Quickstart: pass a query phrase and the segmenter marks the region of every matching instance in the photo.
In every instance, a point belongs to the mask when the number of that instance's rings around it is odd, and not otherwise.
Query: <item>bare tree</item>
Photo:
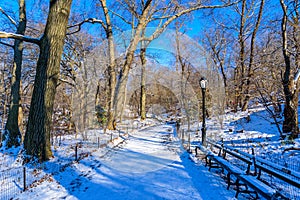
[[[72,0],[67,0],[65,1],[50,1],[50,8],[48,16],[47,23],[44,34],[40,40],[40,53],[37,65],[37,69],[34,86],[33,94],[31,102],[30,110],[24,143],[24,147],[27,154],[37,157],[39,160],[44,161],[49,159],[52,155],[50,144],[50,135],[52,120],[53,105],[60,72],[60,62],[66,33],[69,14]]]
[[[155,39],[160,36],[163,31],[176,19],[180,17],[196,10],[214,8],[220,8],[233,5],[234,3],[230,2],[225,4],[217,5],[205,5],[198,2],[188,4],[186,7],[179,5],[177,1],[171,1],[168,5],[164,5],[160,4],[160,2],[152,0],[145,1],[141,1],[139,4],[134,1],[125,1],[123,4],[125,9],[129,11],[133,20],[131,22],[125,21],[130,24],[132,28],[132,36],[128,45],[126,49],[125,58],[120,71],[117,82],[115,92],[114,102],[114,106],[115,118],[120,115],[120,111],[122,106],[124,102],[126,86],[130,69],[134,57],[134,53],[137,48],[140,41],[151,41]],[[153,22],[159,23],[155,30],[150,36],[142,37],[142,33],[147,27],[147,26]]]
[[[145,120],[146,118],[146,74],[145,76],[146,70],[146,61],[147,63],[146,55],[146,51],[147,47],[145,46],[145,42],[143,41],[142,40],[141,45],[142,45],[140,54],[141,66],[141,88],[140,105],[140,114],[141,120]]]
[[[249,62],[246,73],[245,85],[243,89],[244,93],[244,97],[243,101],[242,110],[244,111],[248,109],[248,105],[250,98],[250,90],[251,80],[253,76],[253,68],[255,64],[254,60],[255,58],[255,45],[257,33],[260,26],[261,19],[263,14],[263,10],[265,2],[265,0],[261,0],[260,3],[259,9],[253,30],[251,34],[250,49],[249,58]]]
[[[283,126],[283,132],[286,133],[291,132],[293,137],[298,137],[299,132],[298,121],[298,103],[299,83],[298,83],[300,75],[300,36],[299,21],[300,17],[299,12],[299,1],[297,0],[291,3],[286,4],[284,0],[280,0],[281,5],[283,13],[281,26],[282,36],[282,51],[284,59],[285,65],[285,70],[282,79],[283,89],[285,97],[284,119]],[[288,37],[289,34],[292,37]]]
[[[116,80],[116,65],[115,50],[112,25],[111,19],[109,13],[109,11],[107,7],[106,0],[100,0],[101,6],[102,4],[103,11],[105,18],[105,24],[102,25],[105,30],[107,40],[108,44],[109,62],[108,68],[109,80],[108,88],[109,86],[108,93],[108,109],[107,116],[108,114],[107,124],[107,128],[111,130],[116,129],[115,122],[115,116],[114,105],[115,99],[114,101],[115,96]]]
[[[0,34],[0,38],[11,38],[33,43],[40,45],[40,53],[37,65],[37,69],[31,103],[30,110],[24,143],[24,147],[27,154],[35,157],[42,161],[48,160],[52,155],[50,144],[50,132],[52,121],[53,104],[60,71],[60,63],[68,21],[72,0],[68,0],[64,1],[61,0],[57,1],[50,1],[50,7],[46,27],[43,36],[39,39],[25,37],[19,34],[8,33],[1,31]]]
[[[7,144],[6,142],[7,147],[19,146],[21,141],[21,134],[19,128],[19,121],[23,121],[19,117],[23,115],[19,114],[20,108],[21,106],[20,101],[21,103],[20,93],[21,75],[23,55],[23,40],[15,40],[13,48],[14,48],[14,58],[12,74],[11,87],[11,100],[8,117],[5,129],[6,130]],[[18,25],[10,18],[13,23],[17,26],[16,34],[24,35],[26,27],[26,11],[25,0],[19,0],[19,21]]]

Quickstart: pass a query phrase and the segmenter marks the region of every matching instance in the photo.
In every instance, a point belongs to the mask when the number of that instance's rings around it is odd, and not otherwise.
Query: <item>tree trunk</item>
[[[246,11],[246,0],[242,0],[242,9],[240,13],[240,23],[238,39],[239,47],[240,48],[239,55],[238,65],[235,70],[234,73],[235,94],[234,110],[237,111],[242,106],[243,90],[244,81],[245,67],[245,33],[244,35],[246,19],[245,13]]]
[[[242,106],[242,111],[246,111],[248,109],[248,105],[250,100],[250,86],[252,78],[253,72],[252,67],[253,69],[254,61],[254,57],[255,43],[257,32],[259,28],[263,12],[264,5],[264,1],[266,0],[261,0],[259,11],[254,29],[251,36],[250,53],[250,59],[247,72],[245,79],[245,88],[243,89],[244,93],[243,105]]]
[[[239,62],[240,66],[238,67],[236,76],[237,80],[234,81],[236,81],[236,85],[238,88],[238,94],[236,94],[236,109],[235,109],[236,111],[238,106],[239,107],[242,106],[243,90],[245,74],[245,35],[245,31],[246,15],[245,17],[246,9],[246,0],[243,0],[242,2],[242,6],[240,26],[239,34],[238,39],[240,47],[239,58]]]
[[[281,6],[283,11],[282,24],[281,22],[282,40],[283,46],[282,50],[284,58],[285,64],[285,70],[282,83],[283,83],[283,87],[285,98],[284,118],[283,127],[283,132],[286,133],[292,132],[293,137],[297,137],[299,133],[298,122],[298,95],[299,91],[297,81],[298,83],[298,78],[294,81],[291,77],[291,61],[290,54],[288,50],[288,41],[287,32],[288,18],[287,7],[284,2],[283,0],[280,0]]]
[[[116,86],[114,102],[115,119],[121,115],[122,106],[124,106],[125,94],[126,87],[131,64],[132,64],[134,56],[134,53],[137,48],[139,42],[140,42],[141,38],[141,34],[144,29],[146,25],[146,17],[149,11],[149,7],[147,7],[144,11],[142,15],[139,20],[139,24],[137,26],[135,31],[135,35],[133,37],[127,50],[125,63],[124,64],[122,68],[120,73],[118,82]]]
[[[140,114],[141,120],[145,120],[146,118],[146,81],[145,77],[146,65],[146,48],[143,47],[141,50],[140,56],[141,62],[141,88],[140,105]]]
[[[106,3],[106,0],[102,0],[99,2],[101,2],[103,10],[105,16],[106,26],[105,30],[108,43],[109,57],[109,61],[108,72],[109,76],[108,91],[108,98],[107,119],[107,123],[106,128],[110,130],[114,130],[116,129],[115,122],[115,117],[114,102],[116,83],[116,73],[115,68],[116,64],[115,53],[114,54],[115,49],[112,29],[111,22],[108,10]]]
[[[72,0],[50,0],[50,8],[45,31],[40,44],[40,54],[38,59],[35,79],[28,121],[24,143],[24,147],[27,154],[35,157],[39,159],[39,161],[45,161],[52,157],[52,153],[50,143],[50,135],[52,120],[53,107],[56,90],[60,72],[60,61],[61,59],[66,31]]]
[[[14,45],[14,61],[13,66],[11,84],[12,82],[11,89],[11,99],[8,117],[5,129],[8,137],[6,146],[9,148],[13,146],[19,146],[21,141],[21,133],[19,127],[19,109],[21,100],[20,95],[21,70],[22,68],[23,41],[19,40],[15,40]],[[19,34],[24,35],[26,27],[26,11],[25,0],[19,0],[19,22],[16,33]]]

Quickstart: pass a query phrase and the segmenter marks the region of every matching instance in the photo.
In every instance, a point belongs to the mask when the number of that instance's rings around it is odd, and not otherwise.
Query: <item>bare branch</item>
[[[77,30],[76,30],[72,32],[66,34],[69,35],[79,32],[81,30],[81,26],[85,23],[90,23],[94,24],[96,23],[100,23],[105,30],[107,29],[107,27],[103,21],[95,18],[90,18],[83,20],[83,21],[73,25],[66,27],[69,29],[73,29],[71,28],[77,27]]]
[[[294,78],[294,82],[297,84],[298,81],[300,76],[300,69],[298,69],[296,74]]]
[[[12,47],[13,49],[14,46],[7,43],[1,42],[0,40],[0,44],[10,47]]]
[[[29,37],[21,35],[22,34],[9,33],[1,31],[0,32],[0,38],[5,38],[16,39],[31,43],[33,43],[39,45],[40,43],[40,39],[34,38]]]
[[[10,22],[16,26],[14,27],[17,27],[17,23],[5,12],[0,6],[0,12],[2,12],[2,14],[3,14],[10,20],[8,21],[12,21]]]
[[[60,78],[59,80],[61,83],[65,83],[75,88],[77,86],[75,84],[70,82],[70,81]]]
[[[133,23],[129,21],[124,18],[124,17],[117,13],[111,10],[108,11],[112,13],[112,14],[117,16],[126,23],[131,25]]]
[[[126,0],[123,2],[120,2],[122,6],[126,7],[127,4],[128,8],[128,9],[131,14],[132,12],[132,16],[133,14],[137,19],[139,16],[139,15],[136,11],[134,7],[134,5],[133,5],[129,2]],[[123,3],[125,2],[125,4]]]
[[[167,21],[159,28],[149,37],[144,37],[140,40],[151,41],[158,37],[165,29],[170,23],[181,16],[189,13],[196,10],[205,9],[212,9],[228,7],[233,5],[239,2],[240,1],[236,1],[236,2],[224,4],[225,5],[206,5],[208,6],[202,5],[197,5],[193,7],[191,7],[187,9],[183,10],[180,12],[174,15],[169,17]]]

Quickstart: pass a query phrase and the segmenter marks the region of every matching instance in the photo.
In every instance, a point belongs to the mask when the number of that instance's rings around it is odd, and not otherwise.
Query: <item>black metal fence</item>
[[[17,195],[23,191],[25,191],[27,187],[33,183],[37,178],[35,174],[35,169],[27,168],[23,166],[19,166],[21,167],[16,167],[7,169],[3,171],[0,171],[0,199],[3,200],[8,200],[12,199]]]
[[[64,162],[60,165],[53,165],[50,173],[58,173],[63,170],[66,166],[70,166],[75,161],[79,162],[82,159],[90,154],[92,149],[106,148],[109,144],[112,147],[117,144],[121,141],[127,136],[129,132],[131,133],[143,127],[140,125],[128,125],[126,124],[121,126],[120,125],[121,129],[117,131],[106,133],[101,132],[98,130],[90,130],[80,135],[57,135],[50,140],[54,148],[60,147],[64,147],[64,152],[60,152],[64,158]],[[8,166],[15,162],[15,158],[8,156],[0,166],[1,166],[7,169],[0,171],[0,200],[8,200],[12,199],[18,195],[29,187],[35,182],[37,182],[42,179],[45,174],[46,173],[42,173],[43,169],[43,166],[33,167],[17,166],[19,167],[10,167]]]
[[[289,171],[292,171],[298,175],[296,176],[290,176],[291,179],[295,179],[296,181],[300,181],[299,175],[300,173],[300,167],[299,158],[295,160],[295,157],[288,157],[281,154],[275,153],[269,153],[265,155],[260,155],[262,154],[256,155],[255,152],[255,148],[248,148],[253,145],[248,145],[248,147],[236,146],[231,146],[231,148],[240,150],[248,154],[253,154],[257,158],[259,158],[271,164],[281,166],[280,169],[284,169],[288,172],[282,172],[285,176],[289,176]],[[300,200],[300,188],[296,187],[281,179],[271,174],[263,171],[260,177],[261,180],[277,190],[281,194],[288,199],[296,200]],[[247,167],[246,163],[241,162],[241,160],[229,154],[225,157],[233,164],[245,170]],[[196,137],[190,135],[193,133],[189,133],[189,138],[192,138],[192,144]],[[251,169],[250,171],[254,172],[254,165],[251,165]],[[186,144],[187,141],[185,140],[186,147],[190,148],[190,144]],[[197,137],[197,141],[199,141],[199,137]],[[216,152],[217,152],[221,149],[217,149]],[[220,147],[221,145],[223,143],[220,143]]]

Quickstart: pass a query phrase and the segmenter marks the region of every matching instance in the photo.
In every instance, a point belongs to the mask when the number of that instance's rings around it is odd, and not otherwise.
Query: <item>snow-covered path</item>
[[[225,182],[217,174],[208,172],[207,168],[201,165],[197,166],[189,159],[189,155],[181,150],[179,142],[173,135],[173,126],[161,125],[139,131],[131,135],[126,142],[116,149],[111,151],[106,156],[101,157],[95,152],[90,156],[79,163],[67,168],[63,172],[53,175],[53,179],[46,181],[34,188],[18,196],[18,199],[110,199],[126,200],[143,199],[197,199],[202,200],[234,199],[234,190],[226,190]]]

